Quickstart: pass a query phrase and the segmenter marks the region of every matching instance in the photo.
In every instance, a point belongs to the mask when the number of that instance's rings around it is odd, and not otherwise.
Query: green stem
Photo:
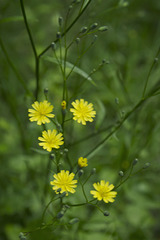
[[[91,2],[93,0],[89,0],[88,2],[83,9],[73,21],[63,33],[62,33],[61,37],[65,36],[66,34],[72,27],[77,21],[81,16],[83,13],[87,8]],[[51,44],[43,50],[39,55],[40,58],[42,55],[43,55],[51,48],[52,44]],[[55,43],[59,41],[59,39],[57,39],[53,42]]]
[[[35,67],[36,83],[35,97],[36,101],[38,99],[39,89],[40,89],[39,82],[39,57],[37,53],[34,41],[31,33],[27,19],[25,10],[23,0],[20,0],[20,2],[22,13],[24,20],[25,25],[29,38],[31,44],[35,59]]]
[[[155,66],[156,63],[155,58],[157,58],[159,56],[160,52],[160,46],[159,48],[154,59],[152,64],[149,70],[145,84],[142,96],[143,100],[144,99],[147,87],[149,79],[150,76],[154,66]]]

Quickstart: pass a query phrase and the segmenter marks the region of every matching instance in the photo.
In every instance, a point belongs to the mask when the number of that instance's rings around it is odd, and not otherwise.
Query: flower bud
[[[101,27],[97,29],[101,32],[103,32],[108,30],[108,27],[106,26],[101,26]]]
[[[75,40],[78,45],[80,42],[80,38],[76,38],[76,40]]]
[[[59,219],[63,217],[64,215],[64,211],[60,210],[62,211],[58,212],[57,217]]]
[[[96,35],[94,35],[93,39],[91,44],[92,44],[97,40],[98,36]]]
[[[80,31],[80,33],[85,33],[86,32],[88,28],[86,27],[82,27]]]
[[[66,148],[64,149],[64,153],[68,153],[69,150]]]
[[[134,159],[133,164],[133,166],[137,164],[138,163],[138,159],[136,159],[138,158]]]
[[[71,223],[71,225],[76,223],[79,222],[79,218],[74,218],[70,220],[69,223],[70,225]]]
[[[154,60],[154,62],[158,62],[159,59],[156,57]]]
[[[104,211],[104,216],[109,216],[110,214],[108,211]]]
[[[48,93],[48,88],[45,88],[44,90],[44,94],[47,95]]]
[[[60,39],[61,38],[61,34],[62,33],[58,32],[56,34],[57,39]]]
[[[52,50],[56,50],[56,45],[53,41],[51,45],[52,49]]]
[[[63,22],[63,18],[61,17],[59,17],[58,20],[59,26],[62,26]]]
[[[84,173],[83,169],[80,169],[78,172],[78,176],[81,177]]]
[[[124,172],[123,171],[119,171],[119,176],[123,177],[124,176]]]
[[[94,30],[98,25],[99,24],[95,23],[91,25],[89,29],[90,30]]]
[[[50,155],[50,159],[53,160],[55,159],[55,154],[51,153]]]
[[[118,106],[119,102],[119,98],[115,98],[115,102]]]
[[[142,168],[144,169],[148,168],[150,165],[150,163],[145,163],[144,167]]]
[[[92,175],[96,173],[96,168],[93,168],[91,171],[91,173]]]
[[[19,236],[20,240],[26,240],[26,238],[22,232],[20,232]]]

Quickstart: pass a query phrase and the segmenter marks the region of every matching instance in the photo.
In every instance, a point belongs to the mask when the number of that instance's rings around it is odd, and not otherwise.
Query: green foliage
[[[0,240],[11,240],[23,239],[32,240],[80,239],[135,240],[158,240],[160,236],[159,226],[160,216],[159,198],[160,194],[159,187],[160,183],[159,176],[160,171],[159,152],[160,113],[159,108],[159,77],[160,71],[158,58],[160,53],[159,39],[160,33],[159,16],[160,2],[156,0],[148,1],[144,0],[138,1],[113,0],[85,1],[24,1],[25,10],[32,38],[36,48],[36,53],[26,30],[23,15],[21,9],[20,1],[1,0],[0,5],[1,12],[0,21],[0,100],[0,130],[1,134],[0,149],[1,166],[0,171]],[[91,200],[90,191],[93,183],[104,179],[118,186],[116,201],[112,204],[99,203],[98,207],[109,212],[110,216],[106,216],[93,205],[77,206],[68,208],[62,218],[53,220],[61,210],[61,200],[53,201],[46,210],[43,223],[42,216],[47,205],[55,195],[49,183],[55,171],[54,162],[49,160],[49,153],[38,146],[38,139],[43,129],[28,121],[28,110],[37,96],[40,102],[46,98],[54,105],[54,111],[58,122],[62,122],[61,101],[67,99],[67,118],[71,118],[70,108],[72,100],[83,98],[94,104],[97,114],[95,123],[90,123],[84,126],[72,121],[64,121],[67,154],[63,152],[60,168],[68,169],[70,164],[76,166],[78,157],[85,156],[89,159],[88,166],[81,177],[83,183],[89,175],[93,167],[97,169],[96,174],[92,175],[84,186],[87,197]],[[63,198],[65,204],[83,203],[85,198],[79,185],[75,195]],[[63,33],[60,40],[56,39],[57,32]],[[71,27],[64,33],[63,28],[64,24]],[[132,164],[136,157],[139,161],[132,169]],[[63,23],[60,27],[58,19],[63,16]],[[82,15],[78,15],[86,4],[88,4]],[[56,49],[52,48],[52,42],[56,42]],[[44,91],[45,87],[49,90],[45,97]],[[124,176],[119,176],[119,171],[123,171]],[[149,161],[150,167],[145,166]],[[39,73],[35,70],[39,66]],[[64,76],[68,77],[65,83]],[[85,32],[80,31],[86,27]],[[98,24],[93,27],[94,22]]]

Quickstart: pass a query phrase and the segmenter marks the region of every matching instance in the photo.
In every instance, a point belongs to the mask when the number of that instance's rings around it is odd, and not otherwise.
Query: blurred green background
[[[96,41],[86,54],[80,60],[78,67],[88,74],[99,66],[104,58],[109,62],[92,76],[96,86],[87,81],[81,86],[84,79],[81,75],[73,73],[67,83],[70,101],[76,98],[83,98],[94,104],[97,114],[96,121],[86,126],[80,126],[76,123],[66,123],[65,135],[68,146],[70,159],[75,164],[79,156],[87,154],[99,142],[106,136],[109,131],[108,127],[121,120],[125,114],[133,108],[141,98],[148,72],[153,62],[159,47],[160,37],[160,1],[156,0],[127,1],[119,0],[93,0],[86,11],[67,34],[67,43],[71,41],[83,26],[89,26],[96,22],[99,27],[104,25],[108,26],[108,31],[95,33],[99,36]],[[37,137],[41,134],[42,129],[34,123],[29,122],[27,112],[34,100],[25,90],[24,85],[34,94],[35,88],[35,66],[34,57],[22,16],[19,0],[0,0],[0,7],[0,110],[0,130],[1,134],[0,149],[0,240],[17,240],[20,232],[27,232],[35,229],[40,226],[42,213],[46,205],[54,194],[49,185],[49,180],[53,177],[54,165],[50,165],[49,178],[45,179],[48,173],[48,155],[33,151],[33,147],[39,150]],[[43,230],[35,231],[28,235],[27,239],[42,240],[60,239],[69,240],[80,239],[92,240],[96,239],[119,240],[160,240],[160,219],[160,147],[160,110],[159,105],[160,99],[159,94],[146,102],[128,118],[119,130],[111,136],[104,146],[89,159],[89,165],[85,170],[84,179],[87,177],[92,168],[96,168],[97,172],[86,185],[88,196],[93,183],[102,179],[118,185],[120,178],[117,173],[121,170],[125,173],[134,159],[138,157],[139,161],[134,168],[134,173],[144,167],[146,162],[150,162],[150,167],[133,176],[117,190],[118,194],[115,202],[111,205],[99,204],[105,210],[109,210],[111,216],[105,217],[97,209],[89,207],[70,208],[61,222],[66,224],[71,218],[78,217],[80,222],[72,226],[51,226]],[[42,51],[52,42],[56,39],[56,32],[59,31],[57,18],[61,15],[64,19],[72,1],[26,0],[24,4],[30,27],[38,54]],[[49,88],[48,99],[54,106],[54,111],[61,122],[61,111],[60,106],[62,99],[62,76],[58,66],[42,57],[40,64],[40,81],[41,91],[38,100],[44,100],[43,88]],[[160,71],[158,60],[150,76],[147,92],[159,81]],[[67,61],[74,63],[77,56],[76,44],[74,43],[68,55]],[[76,203],[83,202],[84,198],[80,188],[76,194],[67,200]],[[69,19],[68,24],[76,17],[80,8],[80,4],[73,4]],[[93,41],[93,35],[89,35],[80,42],[80,49],[86,48]],[[82,141],[78,145],[77,141],[86,137],[92,134],[96,136]],[[57,213],[58,202],[52,208],[53,215]],[[62,168],[67,169],[67,164],[62,158]],[[53,51],[49,50],[44,56],[53,56]],[[97,134],[100,130],[102,134]],[[48,186],[46,191],[46,181]]]

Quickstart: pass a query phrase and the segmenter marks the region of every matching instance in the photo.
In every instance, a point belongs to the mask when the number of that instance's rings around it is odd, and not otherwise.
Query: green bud
[[[74,218],[70,220],[69,223],[70,224],[72,225],[78,222],[79,222],[79,218]]]
[[[63,22],[63,18],[61,17],[59,17],[58,20],[59,26],[62,26]]]
[[[91,25],[89,29],[90,30],[94,30],[98,25],[99,24],[95,23]]]
[[[21,231],[19,235],[20,240],[26,240],[27,239]]]
[[[123,177],[124,176],[124,172],[123,171],[119,171],[119,176]]]
[[[54,160],[55,156],[55,154],[51,153],[50,155],[50,159],[53,160]]]
[[[56,50],[56,45],[53,41],[51,45],[51,46],[53,50]]]
[[[144,167],[143,168],[145,169],[149,167],[150,165],[150,163],[145,163]]]
[[[85,33],[86,32],[88,28],[86,27],[82,27],[80,31],[81,33]]]
[[[64,149],[64,153],[68,153],[69,150],[66,148]]]
[[[97,29],[101,32],[103,32],[108,30],[108,27],[106,26],[101,26],[101,27]]]
[[[80,38],[76,38],[76,40],[75,40],[78,45],[80,42]]]
[[[57,127],[57,128],[61,133],[62,131],[62,127],[58,122]]]
[[[59,197],[62,198],[66,196],[66,192],[64,192],[60,194]]]
[[[119,98],[115,98],[115,102],[118,106],[119,102]]]
[[[156,58],[155,57],[154,62],[158,62],[158,60],[160,59]]]
[[[104,216],[109,216],[110,214],[108,211],[104,211]]]
[[[98,36],[96,35],[94,35],[93,39],[91,44],[92,44],[97,40]]]
[[[83,169],[80,169],[78,172],[78,176],[81,177],[82,176],[84,172]]]
[[[59,213],[58,211],[57,218],[59,219],[63,217],[64,215],[64,211],[60,211]]]
[[[138,159],[136,159],[138,158],[134,159],[133,164],[133,166],[137,164],[138,163]]]
[[[62,33],[58,32],[56,34],[57,39],[60,39],[61,38],[61,34]]]
[[[91,173],[92,175],[96,173],[96,168],[93,168],[91,171]]]
[[[47,95],[48,93],[48,88],[45,88],[44,90],[44,94]]]

